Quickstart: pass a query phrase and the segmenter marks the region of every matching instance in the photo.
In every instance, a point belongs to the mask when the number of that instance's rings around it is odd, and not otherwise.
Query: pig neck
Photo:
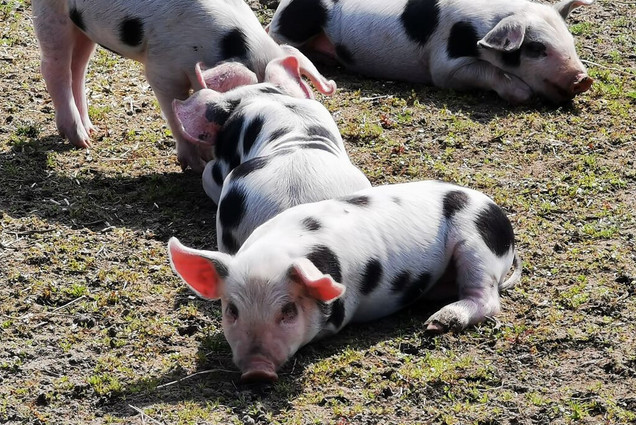
[[[256,73],[259,82],[264,81],[266,67],[269,62],[274,59],[286,56],[285,52],[280,47],[276,42],[267,35],[255,39],[252,48],[255,53],[252,57],[252,70]]]

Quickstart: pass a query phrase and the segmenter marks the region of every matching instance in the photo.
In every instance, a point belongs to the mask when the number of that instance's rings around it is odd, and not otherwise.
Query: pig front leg
[[[89,118],[84,85],[87,64],[91,55],[94,50],[95,44],[78,29],[72,23],[63,4],[56,2],[34,1],[33,6],[34,21],[36,34],[40,45],[41,57],[41,71],[55,108],[56,125],[61,135],[69,139],[72,144],[79,147],[90,147],[90,135],[94,128]]]
[[[161,109],[171,130],[176,143],[177,159],[183,170],[189,167],[196,172],[202,172],[205,166],[206,160],[211,159],[211,151],[203,151],[198,147],[186,140],[179,130],[180,126],[172,107],[172,102],[174,99],[185,100],[188,96],[191,84],[185,74],[171,72],[163,67],[159,66],[154,66],[149,62],[146,66],[146,74],[148,81],[154,92],[158,100]],[[173,75],[180,75],[181,77],[173,77]]]
[[[478,60],[466,63],[455,68],[433,70],[433,76],[434,84],[443,87],[461,90],[477,88],[488,90],[494,90],[502,98],[513,104],[523,103],[528,101],[532,97],[533,93],[532,89],[524,82],[516,76],[509,74],[487,62]]]

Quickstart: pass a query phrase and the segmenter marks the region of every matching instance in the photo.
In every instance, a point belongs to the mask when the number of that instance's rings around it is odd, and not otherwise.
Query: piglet
[[[275,40],[323,53],[335,58],[351,70],[374,77],[426,83],[445,88],[494,90],[503,98],[513,103],[525,102],[535,93],[554,102],[566,101],[589,89],[593,81],[588,75],[576,52],[573,38],[566,26],[565,19],[574,8],[591,4],[594,0],[564,0],[552,6],[525,0],[282,0],[269,27],[269,33]]]
[[[192,143],[213,149],[215,160],[208,162],[202,177],[204,190],[218,206],[216,218],[218,247],[222,252],[235,253],[256,227],[291,206],[340,196],[370,187],[369,181],[360,170],[351,163],[336,124],[328,110],[319,102],[303,97],[311,92],[306,85],[304,92],[297,57],[290,56],[272,60],[265,70],[266,83],[251,85],[240,85],[248,80],[250,71],[245,68],[242,72],[235,66],[229,73],[223,67],[205,71],[199,78],[217,85],[220,79],[225,87],[236,87],[224,93],[209,89],[198,90],[186,101],[174,100],[173,108],[183,137]]]
[[[232,349],[234,363],[242,370],[242,380],[277,380],[277,371],[302,345],[339,331],[349,322],[374,320],[393,313],[417,300],[439,300],[454,296],[456,300],[431,315],[424,325],[432,332],[459,331],[501,311],[499,293],[517,282],[521,274],[521,264],[515,248],[513,229],[504,212],[487,196],[477,191],[437,181],[424,181],[375,187],[342,198],[295,206],[283,212],[256,229],[235,255],[188,248],[172,237],[167,245],[172,268],[197,295],[210,300],[221,299],[223,331]],[[513,275],[504,280],[513,265]]]
[[[319,82],[317,89],[326,94],[333,94],[336,84],[325,79],[305,56],[291,46],[279,46],[267,35],[254,14],[244,1],[191,0],[187,1],[171,0],[32,0],[35,30],[41,50],[41,69],[55,108],[56,122],[59,132],[77,147],[90,147],[90,134],[95,130],[89,117],[85,91],[85,80],[87,65],[97,43],[120,55],[143,63],[146,77],[156,96],[177,143],[177,158],[183,168],[189,167],[200,172],[206,163],[196,146],[185,142],[175,130],[177,123],[171,107],[172,99],[186,99],[191,89],[197,90],[203,87],[194,72],[196,62],[203,62],[209,66],[225,61],[241,62],[254,72],[259,81],[263,81],[266,65],[272,60],[292,54],[296,56],[303,72],[315,82]]]

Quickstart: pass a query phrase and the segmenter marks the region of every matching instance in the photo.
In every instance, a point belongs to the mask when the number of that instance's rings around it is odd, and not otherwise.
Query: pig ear
[[[525,21],[514,15],[503,19],[490,31],[480,40],[478,42],[478,46],[486,48],[493,49],[498,51],[509,52],[519,49],[521,46],[524,38],[527,25]]]
[[[301,76],[298,60],[293,56],[275,59],[269,62],[266,67],[265,74],[265,81],[274,84],[282,89],[288,94],[295,97],[313,99],[314,97],[312,92],[308,85],[303,80]]]
[[[231,261],[232,257],[224,253],[196,250],[185,246],[180,243],[177,238],[173,237],[169,240],[168,247],[168,252],[171,265],[175,273],[179,275],[188,286],[198,295],[203,298],[213,300],[220,298],[222,294],[223,281],[228,276],[228,268]]]
[[[334,281],[330,275],[322,274],[311,261],[306,258],[302,258],[294,261],[290,269],[290,273],[293,279],[303,285],[310,296],[320,301],[327,303],[331,302],[341,297],[345,291],[345,286]]]
[[[336,83],[332,80],[328,80],[321,74],[310,60],[302,53],[297,49],[288,45],[281,45],[281,48],[288,54],[295,57],[298,61],[299,68],[302,75],[308,78],[319,92],[326,95],[333,95],[337,88]]]
[[[563,0],[553,6],[560,14],[565,20],[571,12],[571,11],[581,6],[585,6],[590,5],[595,1],[593,0]]]
[[[231,112],[227,103],[223,101],[222,97],[219,93],[209,89],[203,89],[196,92],[185,101],[174,99],[172,105],[173,111],[179,125],[177,129],[183,136],[187,140],[195,144],[214,145],[219,131],[229,116]]]
[[[226,92],[236,87],[258,83],[257,75],[240,62],[224,62],[212,68],[207,68],[201,63],[197,63],[195,70],[197,76],[197,80],[205,87],[220,92]]]

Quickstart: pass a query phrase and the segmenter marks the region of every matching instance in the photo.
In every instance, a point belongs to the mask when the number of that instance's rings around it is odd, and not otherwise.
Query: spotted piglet
[[[419,299],[438,300],[453,297],[459,299],[431,315],[425,323],[428,330],[435,332],[462,329],[500,312],[499,292],[517,283],[521,274],[521,265],[515,249],[513,229],[504,212],[490,199],[480,192],[437,181],[425,181],[375,187],[342,198],[297,206],[285,211],[256,229],[236,254],[196,250],[183,246],[175,237],[169,241],[168,250],[173,269],[195,293],[206,299],[221,299],[223,329],[244,380],[275,380],[277,370],[304,344],[338,331],[349,322],[373,320],[390,314]],[[504,280],[513,265],[513,275]]]
[[[368,179],[350,162],[337,126],[328,110],[315,100],[303,98],[294,81],[300,79],[297,59],[293,56],[271,61],[265,72],[265,80],[279,84],[265,83],[238,87],[224,93],[209,89],[200,90],[185,101],[174,100],[175,115],[180,123],[179,130],[191,143],[213,147],[215,159],[207,164],[202,177],[204,190],[218,206],[216,221],[218,248],[223,252],[234,254],[255,228],[282,211],[295,205],[345,195],[371,186]],[[233,86],[232,80],[240,73],[234,72],[231,77],[224,79],[224,85]],[[213,69],[212,74],[220,74]]]
[[[316,83],[317,89],[326,94],[334,93],[335,84],[321,76],[309,60],[291,46],[279,46],[268,36],[247,4],[241,0],[220,1],[212,0],[80,0],[32,0],[35,30],[41,50],[41,70],[54,105],[56,122],[59,132],[77,147],[90,147],[90,134],[95,130],[89,117],[85,91],[85,78],[87,65],[97,43],[120,55],[143,63],[146,77],[156,96],[177,143],[177,157],[183,168],[190,167],[200,172],[208,159],[192,145],[184,141],[175,130],[177,124],[171,108],[172,99],[186,99],[191,89],[197,90],[202,87],[194,72],[196,62],[203,62],[210,66],[229,60],[245,64],[262,82],[266,66],[271,60],[292,54],[297,57],[302,71]]]
[[[445,88],[494,90],[503,98],[513,103],[526,101],[535,93],[555,102],[565,101],[590,88],[592,81],[576,53],[573,39],[564,20],[575,7],[592,4],[593,0],[563,0],[553,6],[522,0],[282,0],[269,27],[269,33],[275,40],[323,53],[337,59],[351,70],[374,77],[426,83]]]

